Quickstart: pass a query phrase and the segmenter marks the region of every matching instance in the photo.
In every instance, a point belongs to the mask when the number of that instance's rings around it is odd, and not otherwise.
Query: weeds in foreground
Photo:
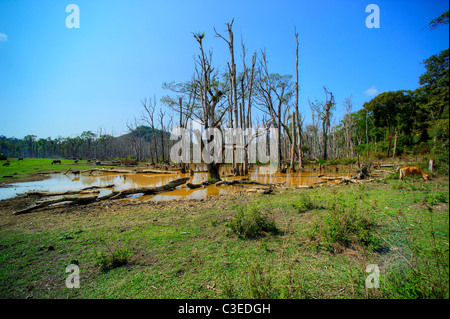
[[[113,250],[110,246],[107,245],[103,238],[101,241],[107,247],[107,251],[101,250],[95,252],[95,257],[96,263],[100,268],[101,270],[105,272],[110,270],[124,265],[128,263],[128,258],[129,260],[130,255],[129,251],[125,249],[117,249]]]
[[[379,248],[380,242],[374,234],[373,230],[376,225],[374,219],[368,210],[363,211],[358,209],[356,205],[353,207],[348,207],[345,203],[336,201],[332,204],[331,208],[326,211],[324,215],[313,223],[312,229],[307,232],[310,240],[319,241],[321,246],[331,252],[338,252],[344,247],[348,247],[352,244],[357,244],[375,250]]]
[[[246,206],[237,206],[235,209],[235,214],[231,222],[227,222],[226,226],[230,227],[230,229],[240,237],[245,238],[256,238],[266,233],[274,233],[279,232],[273,218],[269,218],[267,214],[263,213],[258,203]]]
[[[436,233],[433,223],[433,218],[434,212],[432,206],[434,202],[435,198],[428,196],[424,199],[423,204],[429,214],[429,236],[428,238],[430,247],[424,247],[425,243],[420,243],[408,233],[406,226],[408,222],[400,210],[396,217],[397,223],[400,227],[410,251],[410,259],[399,253],[407,263],[407,267],[386,274],[383,287],[384,293],[388,297],[415,299],[420,298],[449,298],[449,262],[448,255],[449,251],[448,246],[439,246],[436,241]]]
[[[298,213],[303,213],[309,210],[316,208],[316,206],[311,199],[312,198],[308,195],[302,193],[299,195],[299,199],[297,200],[292,204],[295,209],[296,209]]]

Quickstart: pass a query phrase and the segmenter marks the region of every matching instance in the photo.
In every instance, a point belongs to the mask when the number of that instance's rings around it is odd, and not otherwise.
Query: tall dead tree
[[[160,134],[162,154],[162,162],[165,162],[166,158],[165,157],[165,147],[164,134],[165,132],[164,119],[166,112],[164,111],[160,108],[159,113],[160,126],[161,128]]]
[[[295,113],[298,133],[297,134],[298,149],[299,165],[299,170],[303,170],[303,153],[302,149],[303,147],[302,128],[300,115],[299,108],[299,103],[298,99],[299,95],[299,77],[298,64],[299,56],[298,49],[299,45],[298,38],[298,34],[295,29],[296,47],[296,71],[295,94]]]
[[[342,122],[343,122],[344,130],[344,142],[346,151],[346,155],[348,159],[349,158],[353,155],[353,147],[351,137],[351,131],[353,127],[353,120],[351,116],[352,104],[352,97],[350,96],[344,100],[343,105],[345,109],[346,113]]]
[[[328,91],[325,86],[323,87],[327,97],[328,95],[329,97],[330,98],[326,100],[323,112],[322,124],[323,126],[323,142],[324,146],[323,159],[327,161],[328,155],[327,147],[329,128],[330,130],[330,121],[332,114],[332,110],[335,104],[334,99],[333,93]]]
[[[232,24],[233,26],[234,19],[232,19],[231,23],[226,23],[228,35],[228,40],[214,29],[216,35],[224,40],[228,45],[230,53],[230,63],[228,64],[229,74],[230,74],[231,88],[232,105],[234,112],[234,123],[233,127],[236,128],[240,127],[239,122],[239,116],[240,112],[238,111],[237,90],[236,69],[236,65],[234,59],[234,37],[232,29]],[[233,168],[236,175],[240,175],[239,169],[235,162],[233,162]]]
[[[217,74],[213,74],[214,70],[211,65],[212,54],[210,51],[209,59],[205,54],[203,46],[204,33],[197,33],[193,35],[199,45],[200,53],[196,59],[196,73],[195,80],[198,86],[201,105],[202,123],[205,130],[212,128],[216,128],[220,129],[220,124],[224,115],[227,111],[227,108],[221,110],[220,114],[216,118],[216,112],[219,105],[224,94],[217,82],[216,78]],[[219,168],[220,164],[213,155],[212,161],[206,163],[206,164],[210,179],[220,180]],[[208,145],[214,143],[214,135],[207,135],[207,141]],[[201,149],[204,149],[203,139],[200,138]],[[197,66],[201,67],[199,70]]]
[[[295,166],[295,158],[296,138],[296,112],[293,112],[292,115],[292,139],[290,155],[290,166],[291,172],[295,172],[296,171]],[[301,156],[301,153],[298,155]]]
[[[258,93],[257,97],[258,103],[255,105],[259,106],[262,111],[268,113],[271,118],[271,122],[272,126],[276,127],[278,131],[278,168],[281,172],[282,167],[281,128],[285,130],[290,143],[292,143],[292,137],[286,124],[282,118],[282,107],[287,107],[292,96],[292,89],[291,76],[269,73],[266,55],[265,51],[261,51],[262,59],[259,64],[257,87]]]
[[[153,100],[150,97],[147,101],[147,99],[142,100],[142,105],[144,109],[144,113],[142,115],[141,119],[144,121],[151,127],[152,131],[152,138],[154,150],[152,154],[152,161],[153,165],[155,162],[155,158],[157,162],[158,156],[158,151],[156,133],[154,121],[156,107],[157,105],[156,97],[154,97]]]
[[[335,105],[334,96],[332,92],[328,91],[324,85],[323,87],[326,98],[326,102],[320,102],[316,101],[315,103],[310,103],[310,107],[316,112],[317,112],[318,116],[322,122],[322,145],[323,153],[322,157],[325,161],[328,157],[328,138],[330,127],[330,123],[332,115],[332,111]]]

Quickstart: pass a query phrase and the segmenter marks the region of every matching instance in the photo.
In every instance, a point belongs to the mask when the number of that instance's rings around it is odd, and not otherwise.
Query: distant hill
[[[142,125],[133,130],[133,131],[123,135],[122,135],[116,138],[120,139],[123,138],[131,137],[132,134],[135,134],[135,136],[142,137],[145,141],[150,142],[152,142],[155,134],[155,136],[157,140],[157,142],[160,142],[161,138],[161,134],[164,134],[164,139],[169,141],[170,137],[170,133],[157,129],[155,129],[153,134],[153,130],[152,128],[148,126]]]

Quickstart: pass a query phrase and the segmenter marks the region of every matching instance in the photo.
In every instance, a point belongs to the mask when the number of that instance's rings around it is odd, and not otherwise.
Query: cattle
[[[61,164],[61,161],[59,160],[53,160],[51,164],[53,165],[54,164]]]
[[[10,162],[7,162],[3,163],[3,165],[4,167],[9,166],[10,166]]]
[[[17,159],[19,160],[17,161],[21,161],[25,160],[21,157]]]

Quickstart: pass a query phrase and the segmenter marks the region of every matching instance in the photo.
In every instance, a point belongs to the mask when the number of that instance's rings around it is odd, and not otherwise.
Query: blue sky
[[[429,22],[448,9],[448,1],[434,0],[427,1],[401,0],[391,1],[369,0],[268,1],[264,0],[218,1],[88,0],[0,0],[0,135],[21,138],[31,133],[39,138],[76,136],[87,130],[97,132],[100,128],[116,135],[126,130],[126,123],[142,113],[141,99],[155,96],[159,99],[168,92],[160,87],[164,81],[184,82],[190,79],[194,66],[193,57],[199,50],[191,32],[205,31],[204,47],[213,49],[213,63],[215,67],[224,69],[229,58],[229,51],[224,41],[214,36],[213,28],[225,35],[226,23],[234,19],[237,68],[241,71],[240,39],[242,35],[247,48],[247,65],[253,51],[267,50],[270,72],[295,75],[295,46],[294,27],[299,33],[299,46],[300,108],[306,122],[311,121],[308,100],[324,99],[323,85],[333,92],[337,101],[336,121],[343,117],[343,99],[352,95],[354,112],[381,91],[418,88],[418,78],[425,70],[422,61],[448,47],[448,25],[431,31],[427,27]],[[380,29],[367,29],[365,7],[372,2],[380,7]],[[66,6],[72,3],[78,5],[80,12],[80,29],[66,28]]]

